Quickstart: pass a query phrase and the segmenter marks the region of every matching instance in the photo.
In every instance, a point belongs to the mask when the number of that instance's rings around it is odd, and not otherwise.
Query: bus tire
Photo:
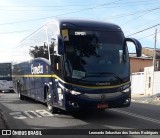
[[[17,87],[18,96],[20,100],[24,100],[24,97],[21,93],[21,89],[19,85]]]
[[[46,93],[45,91],[46,95],[46,101],[47,107],[49,112],[53,113],[57,113],[58,109],[57,108],[53,106],[51,99],[51,93],[49,92],[49,88],[46,88]]]

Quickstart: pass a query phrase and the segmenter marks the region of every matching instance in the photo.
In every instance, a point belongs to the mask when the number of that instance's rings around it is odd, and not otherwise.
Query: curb
[[[139,103],[148,104],[160,106],[160,100],[158,100],[155,98],[132,98],[131,101],[135,103]]]

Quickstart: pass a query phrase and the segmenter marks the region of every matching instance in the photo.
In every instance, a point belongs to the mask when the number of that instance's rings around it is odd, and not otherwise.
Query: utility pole
[[[153,59],[153,71],[155,71],[156,58],[156,50],[157,38],[157,29],[156,27],[155,33],[155,37],[154,46]]]
[[[153,92],[154,88],[154,71],[157,69],[155,68],[156,62],[156,50],[157,36],[157,29],[156,27],[155,33],[155,37],[154,41],[155,39],[154,44],[153,58],[153,72],[152,76],[153,74],[152,81],[152,91],[151,95],[153,95],[154,91]]]

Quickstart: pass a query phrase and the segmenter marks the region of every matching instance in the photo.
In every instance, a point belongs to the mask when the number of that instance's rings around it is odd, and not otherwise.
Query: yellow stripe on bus
[[[114,88],[122,86],[130,83],[130,81],[122,84],[111,86],[86,86],[70,83],[66,82],[57,76],[58,75],[52,74],[48,75],[38,74],[32,74],[30,75],[12,75],[12,77],[20,77],[35,78],[55,78],[59,80],[64,83],[76,86],[84,88],[91,88],[98,89],[102,88],[100,89],[109,88]]]

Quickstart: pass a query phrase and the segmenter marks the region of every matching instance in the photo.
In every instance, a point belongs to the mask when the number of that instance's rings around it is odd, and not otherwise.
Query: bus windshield
[[[113,31],[100,31],[78,30],[66,30],[68,31],[68,35],[65,40],[64,38],[65,54],[65,73],[67,77],[67,78],[71,78],[71,80],[80,80],[94,82],[101,82],[124,81],[125,83],[126,78],[129,78],[129,64],[128,53],[127,49],[124,45],[124,36],[122,32],[120,31],[117,32]]]
[[[3,63],[5,64],[2,63],[0,67],[0,80],[11,80],[11,74],[12,76],[11,71],[11,65],[6,63],[7,64]]]

